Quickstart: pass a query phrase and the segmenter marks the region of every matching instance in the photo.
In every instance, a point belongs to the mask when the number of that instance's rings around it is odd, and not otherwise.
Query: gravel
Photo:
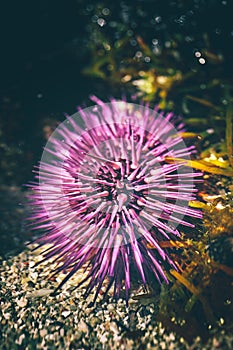
[[[114,301],[111,296],[105,300],[98,299],[96,304],[92,305],[93,294],[87,298],[83,297],[85,286],[74,290],[74,286],[84,277],[82,271],[67,283],[60,293],[55,296],[50,295],[64,276],[51,277],[52,266],[47,261],[36,266],[36,262],[42,259],[40,254],[27,249],[11,259],[1,261],[0,269],[1,299],[0,322],[0,349],[12,350],[17,349],[30,350],[41,349],[46,350],[59,349],[63,350],[106,349],[121,349],[134,350],[161,349],[168,350],[187,349],[191,350],[226,349],[233,349],[233,337],[223,333],[213,337],[205,346],[198,337],[191,346],[185,340],[165,330],[160,322],[156,321],[154,303],[142,305],[138,300],[130,299],[128,308],[124,300]]]

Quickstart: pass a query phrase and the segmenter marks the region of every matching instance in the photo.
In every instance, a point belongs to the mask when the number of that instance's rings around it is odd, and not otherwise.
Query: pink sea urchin
[[[33,189],[31,197],[33,212],[30,218],[35,229],[44,229],[44,235],[37,240],[41,245],[50,244],[50,248],[44,252],[45,260],[53,257],[60,263],[55,273],[64,270],[69,271],[59,288],[78,270],[84,266],[89,266],[86,279],[89,283],[86,291],[87,295],[96,287],[95,299],[106,279],[109,287],[114,285],[114,296],[119,297],[121,289],[125,289],[126,300],[129,296],[132,270],[144,285],[154,276],[159,282],[167,280],[165,266],[176,267],[166,251],[159,246],[161,241],[177,238],[180,234],[177,228],[179,224],[193,227],[193,225],[185,220],[187,216],[201,218],[201,212],[188,207],[188,201],[195,199],[196,190],[193,185],[200,173],[195,173],[181,163],[168,164],[165,157],[189,159],[190,154],[194,151],[194,147],[186,147],[179,134],[184,125],[176,121],[176,129],[172,122],[175,118],[172,113],[164,114],[145,105],[140,105],[114,100],[107,104],[93,96],[92,100],[97,104],[93,107],[84,109],[69,117],[55,130],[45,147],[37,174],[38,182],[31,185]],[[153,250],[148,248],[148,245],[153,246]]]

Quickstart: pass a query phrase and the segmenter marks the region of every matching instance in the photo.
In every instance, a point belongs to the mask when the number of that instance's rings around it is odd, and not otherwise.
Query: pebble
[[[41,329],[40,332],[40,336],[43,337],[46,335],[47,335],[47,330],[45,329]]]
[[[115,309],[114,305],[113,304],[109,304],[108,306],[107,304],[107,310],[110,311],[114,311]]]
[[[82,320],[81,320],[78,325],[79,332],[80,331],[84,333],[88,333],[89,331],[87,324]]]
[[[62,316],[66,317],[65,318],[69,316],[71,312],[72,311],[63,311],[62,314]]]
[[[53,289],[39,289],[41,290],[37,290],[31,293],[28,293],[26,294],[27,298],[31,298],[42,297],[47,296],[53,292]]]
[[[26,306],[28,301],[26,298],[22,298],[18,300],[16,300],[17,305],[22,308]]]
[[[99,323],[99,318],[94,316],[90,319],[90,324],[93,328],[94,327]]]

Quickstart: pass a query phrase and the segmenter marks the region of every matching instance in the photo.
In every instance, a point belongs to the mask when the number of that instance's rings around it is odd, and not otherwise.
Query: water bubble
[[[195,57],[199,58],[200,56],[201,58],[201,52],[197,51],[195,53]]]
[[[154,45],[158,45],[158,39],[154,38],[152,41],[153,46]]]
[[[101,27],[103,27],[106,23],[106,22],[103,18],[99,18],[97,21],[98,25]]]
[[[102,14],[106,16],[108,16],[110,14],[110,10],[108,8],[104,8],[102,11]]]
[[[204,58],[200,58],[199,61],[200,65],[201,63],[202,65],[206,63],[205,59]]]
[[[152,48],[154,49],[152,50],[155,55],[159,55],[160,53],[160,48],[156,46],[157,47]]]
[[[111,46],[107,43],[105,43],[103,44],[106,51],[110,51],[111,50]]]
[[[219,320],[219,324],[222,325],[225,323],[224,317],[223,319],[222,316]]]
[[[231,304],[231,300],[230,299],[226,299],[225,304],[230,305]]]
[[[151,60],[152,59],[148,56],[147,55],[144,59],[145,62],[149,63]]]
[[[132,46],[136,46],[137,45],[137,41],[135,39],[131,39],[130,42],[130,43]]]
[[[171,42],[170,41],[166,41],[164,45],[165,45],[166,48],[170,48],[171,46]]]
[[[91,19],[93,23],[96,23],[98,19],[98,17],[99,16],[95,15],[94,16],[93,15]]]
[[[142,57],[142,52],[141,51],[137,51],[135,55],[135,57],[140,58]]]
[[[162,17],[161,16],[157,16],[156,18],[155,16],[155,22],[157,23],[161,23],[162,19]]]

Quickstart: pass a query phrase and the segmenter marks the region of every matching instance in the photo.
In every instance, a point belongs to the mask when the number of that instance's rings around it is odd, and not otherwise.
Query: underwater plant
[[[32,213],[30,217],[32,227],[37,230],[43,230],[43,234],[35,241],[46,248],[43,254],[45,260],[52,258],[57,263],[56,274],[64,270],[67,274],[56,290],[60,288],[81,268],[86,268],[86,273],[79,286],[87,280],[86,296],[95,289],[94,302],[107,280],[106,294],[113,285],[115,298],[119,298],[121,291],[125,289],[125,297],[128,302],[132,276],[145,286],[153,280],[169,282],[166,271],[179,269],[175,261],[171,260],[168,249],[162,247],[161,241],[179,240],[180,234],[178,225],[193,227],[186,217],[202,218],[201,210],[189,208],[189,201],[194,200],[197,190],[194,185],[202,174],[185,165],[195,151],[195,146],[186,146],[180,135],[184,127],[183,123],[171,113],[160,112],[156,106],[152,111],[148,105],[128,103],[124,100],[118,101],[112,99],[110,103],[105,103],[92,95],[95,106],[80,110],[75,114],[69,117],[56,129],[47,142],[36,176],[38,181],[29,185],[32,189],[31,195]],[[172,158],[185,160],[171,163]]]

